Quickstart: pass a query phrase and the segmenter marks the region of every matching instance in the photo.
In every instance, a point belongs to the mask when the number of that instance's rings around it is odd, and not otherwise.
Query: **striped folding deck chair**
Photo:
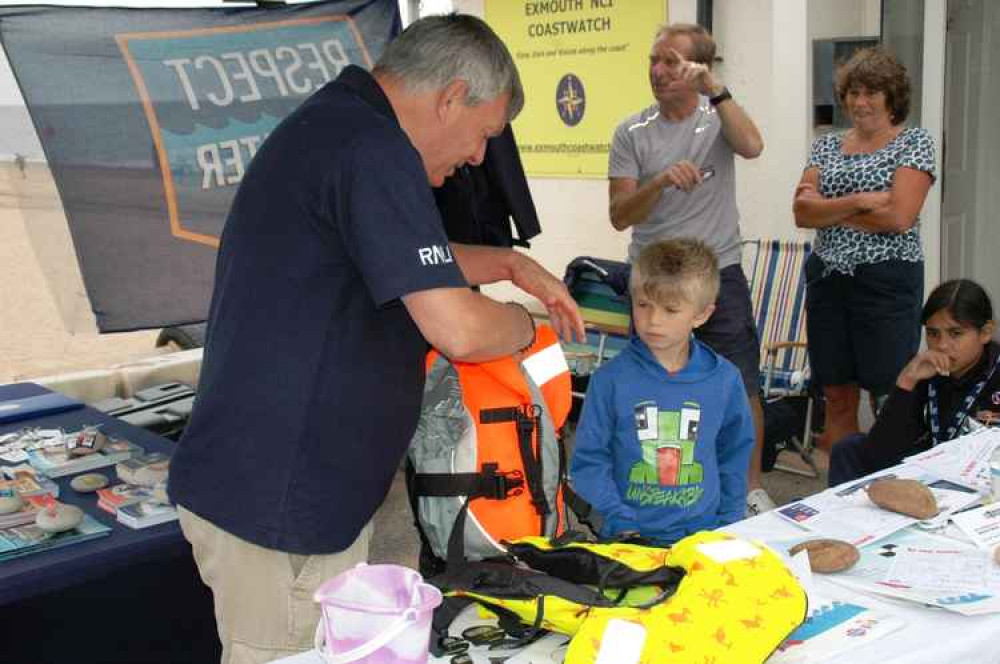
[[[809,390],[809,376],[805,316],[805,282],[803,266],[811,250],[811,244],[807,242],[757,239],[745,241],[743,247],[743,268],[749,282],[754,315],[761,344],[761,395],[765,406],[787,398],[801,398],[806,400],[806,410],[802,430],[787,437],[783,444],[797,453],[810,470],[805,471],[780,464],[774,465],[777,469],[816,477],[818,473],[812,457],[812,429],[811,424],[813,405]]]

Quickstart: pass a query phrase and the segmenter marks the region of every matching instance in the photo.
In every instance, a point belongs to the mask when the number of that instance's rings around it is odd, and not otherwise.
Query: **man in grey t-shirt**
[[[721,273],[721,288],[712,319],[696,330],[696,336],[739,367],[747,390],[756,429],[756,443],[748,474],[748,513],[771,510],[774,505],[760,484],[763,413],[758,395],[759,347],[746,279],[740,265],[739,214],[735,203],[734,153],[749,159],[758,157],[764,146],[758,129],[742,107],[737,104],[711,70],[716,46],[710,34],[699,25],[675,24],[659,29],[651,50],[649,77],[656,104],[627,118],[614,132],[609,163],[611,223],[618,230],[633,229],[628,257],[631,263],[647,244],[664,238],[693,237],[703,241],[716,252]]]

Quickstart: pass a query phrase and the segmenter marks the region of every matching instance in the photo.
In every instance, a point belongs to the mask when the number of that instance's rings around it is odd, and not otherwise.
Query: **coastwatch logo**
[[[566,126],[574,127],[582,120],[586,105],[586,97],[583,85],[579,78],[571,72],[561,78],[557,86],[556,95],[556,105],[559,116]]]

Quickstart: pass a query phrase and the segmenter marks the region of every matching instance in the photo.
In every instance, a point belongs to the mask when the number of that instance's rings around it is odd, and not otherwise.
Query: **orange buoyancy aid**
[[[557,535],[565,526],[564,487],[565,463],[557,433],[569,414],[572,399],[569,370],[556,334],[549,326],[539,325],[534,343],[521,353],[482,363],[452,362],[432,349],[427,358],[427,377],[420,421],[408,454],[415,470],[411,487],[415,495],[418,522],[435,555],[447,558],[449,541],[456,526],[461,524],[463,557],[477,559],[503,554],[505,541],[531,535]]]

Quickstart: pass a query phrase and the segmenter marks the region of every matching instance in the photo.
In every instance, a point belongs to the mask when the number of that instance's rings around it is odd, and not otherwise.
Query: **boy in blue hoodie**
[[[711,317],[719,288],[719,269],[714,253],[702,241],[682,238],[656,242],[646,247],[633,265],[630,286],[635,332],[626,348],[591,377],[576,436],[571,472],[574,489],[604,517],[600,536],[610,538],[637,534],[659,545],[670,545],[688,534],[729,524],[744,517],[748,466],[754,442],[754,430],[746,394],[738,368],[693,337],[692,331]]]

